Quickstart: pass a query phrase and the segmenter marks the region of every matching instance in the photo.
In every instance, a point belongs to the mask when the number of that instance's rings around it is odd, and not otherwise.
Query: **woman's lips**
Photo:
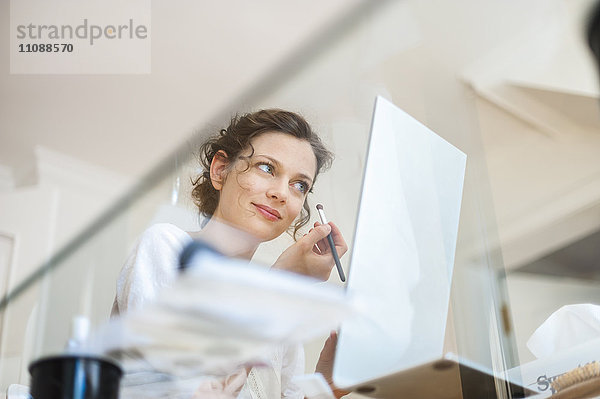
[[[255,204],[253,204],[257,209],[259,213],[269,220],[274,221],[281,219],[281,217],[278,211],[265,205]]]

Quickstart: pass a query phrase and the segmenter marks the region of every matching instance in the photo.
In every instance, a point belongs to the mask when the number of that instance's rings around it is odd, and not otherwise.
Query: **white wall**
[[[0,232],[12,245],[2,247],[10,252],[9,262],[3,263],[0,275],[7,276],[8,281],[0,281],[0,286],[10,292],[26,279],[54,254],[76,236],[122,193],[127,183],[126,179],[84,162],[41,148],[37,148],[37,185],[24,187],[8,188],[0,193]],[[4,390],[8,383],[27,383],[29,377],[26,368],[30,358],[39,356],[45,345],[43,341],[43,330],[46,326],[45,318],[51,313],[56,323],[51,325],[64,325],[68,330],[71,313],[49,308],[49,301],[62,299],[79,307],[77,293],[85,279],[68,276],[57,286],[49,285],[52,273],[31,286],[12,302],[2,315],[2,329],[0,373],[0,390]],[[68,332],[55,336],[64,345]],[[86,266],[78,263],[77,268],[85,272]],[[109,281],[104,281],[101,285],[109,287]],[[59,320],[62,313],[68,320]],[[114,282],[114,274],[110,277]]]
[[[0,207],[3,211],[0,223],[0,230],[3,235],[12,238],[14,245],[11,249],[11,257],[8,270],[2,270],[2,274],[8,276],[8,289],[12,290],[21,282],[45,259],[50,255],[53,248],[53,242],[57,202],[57,189],[38,187],[18,190],[9,194],[0,194]],[[36,284],[23,296],[2,313],[2,331],[0,355],[4,359],[0,363],[0,390],[4,390],[9,383],[28,381],[28,375],[21,375],[22,363],[21,356],[27,345],[32,348],[35,342],[25,342],[24,335],[34,307],[38,302],[39,285]]]

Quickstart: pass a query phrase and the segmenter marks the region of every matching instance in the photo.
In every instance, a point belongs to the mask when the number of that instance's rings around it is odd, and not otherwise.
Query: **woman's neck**
[[[257,238],[232,226],[221,220],[213,217],[207,223],[200,231],[189,233],[192,238],[203,240],[214,247],[225,255],[250,260],[254,255],[260,242]]]

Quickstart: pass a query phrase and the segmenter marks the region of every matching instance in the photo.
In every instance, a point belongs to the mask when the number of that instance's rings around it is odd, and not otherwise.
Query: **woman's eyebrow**
[[[262,154],[257,154],[257,156],[260,156],[268,159],[277,167],[281,167],[281,163],[276,159],[270,156]],[[309,182],[309,185],[312,185],[313,180],[307,174],[300,172],[297,175]]]

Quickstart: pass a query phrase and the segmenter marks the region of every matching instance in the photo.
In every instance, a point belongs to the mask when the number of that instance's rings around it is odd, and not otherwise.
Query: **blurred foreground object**
[[[91,355],[66,354],[39,359],[30,364],[29,369],[31,376],[30,396],[34,399],[117,399],[119,395],[119,385],[122,374],[122,370],[111,360]]]
[[[560,376],[552,382],[552,387],[558,392],[551,398],[570,399],[577,399],[594,398],[600,396],[600,363],[595,361],[577,368]]]
[[[208,379],[232,373],[242,365],[258,365],[267,361],[266,357],[276,345],[300,343],[335,329],[341,321],[353,314],[353,307],[342,287],[321,283],[317,280],[291,273],[273,270],[237,259],[227,258],[201,244],[193,243],[184,252],[185,268],[173,285],[160,291],[155,301],[147,303],[144,308],[124,315],[114,320],[97,334],[92,344],[100,353],[108,353],[119,358],[127,374],[122,385],[126,394],[139,397],[150,392],[191,392]]]
[[[590,10],[588,17],[588,20],[586,30],[588,44],[595,58],[597,69],[598,67],[600,72],[600,2],[597,2]]]
[[[594,389],[597,383],[593,382],[598,376],[580,368],[589,364],[596,364],[600,358],[600,306],[592,304],[575,304],[561,307],[539,326],[527,342],[527,347],[539,359],[521,365],[508,372],[513,375],[522,374],[524,385],[540,393],[549,394],[559,394],[559,398],[582,398],[589,393],[588,389]],[[562,383],[554,384],[562,376],[566,376]]]

